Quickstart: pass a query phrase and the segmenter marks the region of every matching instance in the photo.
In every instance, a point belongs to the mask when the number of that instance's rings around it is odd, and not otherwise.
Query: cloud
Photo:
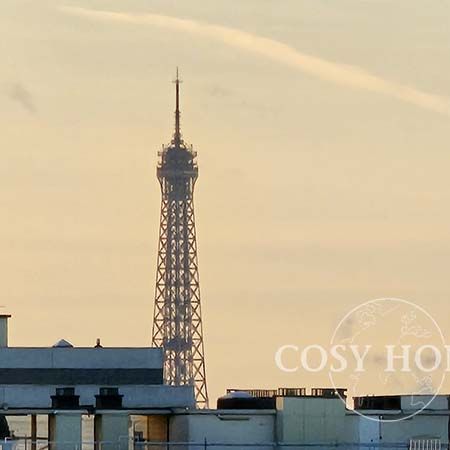
[[[37,114],[37,109],[33,97],[29,90],[22,84],[18,82],[14,82],[16,83],[11,83],[7,85],[6,92],[8,97],[22,106],[27,111],[32,114]]]
[[[385,95],[422,108],[450,116],[450,100],[436,95],[425,92],[408,85],[402,84],[385,79],[356,66],[333,62],[301,52],[290,46],[278,41],[232,28],[191,20],[156,14],[135,14],[97,10],[66,6],[60,9],[66,13],[94,20],[99,20],[155,26],[166,29],[193,34],[204,38],[217,40],[227,45],[256,54],[320,79],[340,85]]]

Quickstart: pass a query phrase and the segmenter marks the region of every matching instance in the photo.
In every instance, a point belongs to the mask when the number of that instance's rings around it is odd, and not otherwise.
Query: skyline
[[[331,83],[260,55],[223,44],[207,35],[195,36],[163,28],[110,21],[95,22],[60,11],[68,4],[56,1],[5,1],[0,6],[0,26],[3,31],[0,124],[3,156],[1,207],[3,292],[0,302],[11,314],[11,345],[51,345],[61,337],[80,345],[94,345],[98,336],[105,345],[147,345],[150,341],[159,208],[159,189],[155,174],[158,148],[169,140],[173,124],[172,79],[175,66],[180,65],[183,75],[182,130],[198,152],[200,177],[196,192],[200,277],[203,300],[207,373],[213,399],[227,387],[309,386],[314,380],[280,374],[272,360],[276,348],[283,342],[326,341],[334,325],[355,304],[382,296],[404,297],[425,307],[447,329],[450,212],[445,207],[450,197],[448,181],[449,117],[384,95]],[[449,6],[444,2],[428,7],[420,3],[344,1],[339,9],[326,1],[262,2],[247,2],[235,11],[218,1],[213,8],[201,1],[186,4],[136,1],[78,1],[79,8],[112,11],[127,15],[158,15],[231,29],[284,43],[300,53],[359,68],[400,85],[407,85],[449,101],[450,63]],[[125,319],[127,332],[118,337],[116,330]]]

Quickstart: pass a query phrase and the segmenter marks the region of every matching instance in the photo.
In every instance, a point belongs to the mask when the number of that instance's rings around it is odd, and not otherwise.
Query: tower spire
[[[153,325],[153,346],[163,348],[164,358],[164,382],[169,385],[180,386],[184,385],[193,386],[197,407],[202,408],[208,407],[208,395],[207,391],[198,266],[196,233],[194,213],[194,189],[198,174],[196,155],[191,146],[186,146],[181,137],[180,128],[179,87],[180,82],[177,69],[177,75],[175,80],[176,90],[175,132],[170,144],[159,153],[160,159],[158,163],[157,174],[161,189],[161,214]]]
[[[174,82],[176,86],[176,100],[175,121],[175,125],[174,142],[176,146],[179,146],[181,142],[180,121],[179,95],[179,86],[181,82],[179,78],[179,71],[177,66],[176,73],[176,78]]]

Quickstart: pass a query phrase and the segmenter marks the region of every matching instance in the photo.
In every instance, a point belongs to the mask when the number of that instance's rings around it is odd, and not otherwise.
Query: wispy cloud
[[[359,67],[333,62],[301,52],[290,46],[278,41],[232,28],[191,20],[156,14],[135,14],[97,10],[68,6],[60,8],[66,13],[91,19],[149,25],[197,35],[205,38],[218,40],[227,45],[254,53],[326,81],[349,87],[373,92],[385,95],[422,108],[450,116],[450,100],[418,89],[411,86],[394,82],[373,74]]]
[[[21,106],[27,111],[32,114],[36,114],[37,110],[33,96],[29,90],[20,82],[15,82],[13,83],[8,83],[6,86],[6,93],[8,97],[12,100],[16,102]]]

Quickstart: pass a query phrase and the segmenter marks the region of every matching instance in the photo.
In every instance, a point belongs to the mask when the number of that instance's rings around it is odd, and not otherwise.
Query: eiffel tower
[[[167,385],[193,385],[197,407],[202,408],[208,407],[200,294],[197,255],[197,247],[193,197],[195,183],[198,177],[197,154],[182,138],[180,130],[180,117],[179,100],[180,82],[177,69],[177,75],[175,80],[176,94],[175,129],[171,142],[158,153],[157,177],[161,188],[161,206],[160,225],[152,340],[153,345],[164,349],[164,380]]]

